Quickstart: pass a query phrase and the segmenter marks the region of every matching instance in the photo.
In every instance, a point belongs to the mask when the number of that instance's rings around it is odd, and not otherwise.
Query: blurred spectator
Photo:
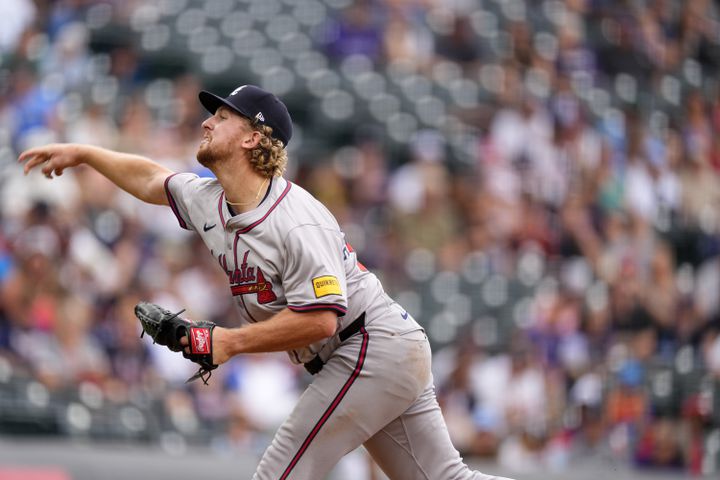
[[[109,371],[108,360],[100,345],[90,333],[94,314],[91,305],[77,297],[63,297],[58,308],[58,315],[51,334],[37,334],[25,345],[23,349],[38,377],[49,388],[60,388],[72,386],[84,381],[89,381],[102,384],[107,378]]]
[[[708,0],[700,0],[695,2],[681,3],[680,12],[680,24],[681,54],[699,61],[708,69],[710,74],[716,73],[720,65],[720,56],[719,43],[716,34],[716,26],[718,10],[717,4]]]
[[[639,441],[635,453],[635,460],[640,467],[673,469],[674,470],[682,470],[684,466],[683,452],[680,445],[680,440],[676,434],[677,430],[677,425],[675,421],[663,418],[658,418],[653,421],[642,435]]]
[[[549,460],[547,446],[547,433],[543,427],[529,425],[517,432],[505,438],[498,452],[498,464],[510,472],[528,474],[534,472],[550,470],[551,466]]]
[[[118,132],[115,124],[105,106],[100,104],[92,104],[83,110],[79,118],[66,128],[66,137],[68,142],[83,143],[91,143],[108,148],[110,148],[118,142]]]
[[[569,432],[567,457],[568,469],[576,469],[587,468],[592,466],[596,468],[606,466],[608,461],[614,459],[606,438],[605,430],[606,428],[602,412],[596,407],[583,405],[579,409],[579,424],[573,431]]]
[[[71,89],[81,87],[89,74],[90,64],[87,50],[89,34],[86,27],[80,22],[65,24],[57,35],[56,39],[51,45],[51,50],[41,63],[40,68],[43,76],[61,75],[65,88]]]
[[[628,74],[641,82],[645,83],[650,81],[653,66],[647,51],[637,48],[641,40],[638,30],[637,20],[631,16],[616,16],[606,16],[603,20],[603,42],[598,50],[598,61],[600,70],[612,79],[615,75]]]
[[[464,343],[452,352],[451,365],[453,370],[448,374],[447,378],[436,376],[438,397],[453,443],[462,455],[469,455],[485,457],[492,457],[496,455],[499,444],[502,437],[500,427],[501,420],[483,408],[482,398],[478,397],[473,380],[477,375],[481,363],[484,359],[484,355],[478,355],[472,345],[468,343]]]
[[[340,61],[353,55],[360,55],[368,58],[374,62],[378,62],[383,59],[383,27],[381,23],[380,8],[374,0],[355,0],[336,17],[326,22],[322,30],[319,40],[322,50],[333,60]]]
[[[299,371],[289,365],[284,354],[256,354],[237,359],[233,359],[226,376],[232,402],[244,411],[247,415],[253,428],[267,433],[275,431],[293,408],[299,395],[298,375]]]
[[[645,369],[636,359],[629,359],[622,364],[617,374],[618,388],[611,391],[607,400],[607,409],[606,413],[610,426],[616,426],[627,427],[637,434],[635,430],[641,426],[649,412],[648,398],[643,388]]]
[[[11,79],[11,102],[8,106],[14,123],[13,128],[13,142],[21,148],[29,147],[32,142],[27,139],[32,138],[41,138],[46,141],[52,141],[57,139],[55,135],[56,110],[61,97],[61,91],[58,85],[54,85],[49,82],[39,82],[34,66],[27,64],[21,64],[13,71]]]
[[[26,28],[30,26],[34,20],[37,12],[34,2],[30,0],[9,0],[2,3],[0,7],[0,54],[13,51],[17,44],[20,37]]]
[[[485,415],[494,420],[500,435],[510,432],[525,432],[529,437],[546,429],[548,418],[547,401],[549,397],[544,374],[535,361],[531,345],[524,340],[519,339],[511,347],[511,352],[486,359],[478,370],[474,385],[479,404]]]
[[[707,327],[703,333],[700,346],[703,364],[707,367],[709,372],[716,378],[720,378],[720,326],[717,321]]]
[[[493,157],[487,159],[488,188],[498,195],[504,197],[513,202],[518,201],[520,192],[527,192],[537,199],[548,192],[542,188],[545,175],[552,175],[557,171],[545,162],[555,160],[547,156],[552,138],[552,122],[544,105],[529,92],[524,92],[519,99],[514,98],[512,103],[497,111],[490,126],[489,139],[492,143]],[[512,176],[519,184],[514,186],[507,181],[502,182],[503,170]],[[495,180],[496,175],[501,178]]]
[[[389,66],[395,62],[409,62],[420,71],[425,71],[432,61],[435,48],[435,39],[430,33],[424,18],[426,13],[419,5],[413,5],[413,3],[421,3],[402,0],[388,3],[388,18],[384,34],[384,57]]]
[[[451,61],[456,62],[470,70],[479,66],[479,62],[482,58],[482,52],[477,38],[467,17],[460,15],[454,15],[449,20],[450,26],[448,32],[439,36],[436,45],[435,50],[438,56]]]
[[[64,290],[60,283],[59,274],[61,248],[59,236],[52,228],[46,225],[35,225],[28,228],[20,233],[15,241],[13,251],[13,267],[1,286],[3,309],[9,324],[11,345],[20,354],[17,343],[24,334],[29,334],[35,331],[48,332],[54,328]]]
[[[584,81],[586,87],[593,83],[597,72],[596,57],[597,53],[586,43],[586,34],[585,30],[584,19],[578,16],[568,15],[566,21],[558,25],[557,35],[558,43],[557,66],[558,73],[568,76],[570,78],[580,78]],[[590,78],[581,78],[586,75]],[[588,3],[580,1],[579,4]]]
[[[109,306],[104,316],[97,320],[93,329],[107,352],[111,376],[108,380],[108,390],[111,397],[117,400],[129,398],[132,390],[142,385],[154,372],[148,368],[150,364],[147,344],[137,341],[140,332],[133,313],[134,306],[140,299],[139,292],[129,291],[121,295]]]
[[[253,435],[256,433],[246,413],[239,408],[235,408],[230,414],[225,426],[225,435],[214,441],[213,448],[224,454],[230,455],[234,455],[238,452],[245,452],[253,449]]]
[[[412,140],[410,161],[395,171],[389,182],[390,204],[394,211],[394,221],[401,236],[400,242],[404,251],[419,247],[437,250],[456,234],[458,221],[450,201],[451,195],[447,168],[445,164],[445,144],[438,132],[429,130],[418,132]]]
[[[533,48],[531,39],[532,29],[530,25],[524,21],[513,21],[508,26],[508,31],[510,39],[512,52],[511,56],[513,60],[524,68],[532,67],[536,57],[536,53]],[[469,26],[465,21],[464,29],[470,33]]]
[[[659,244],[655,249],[650,268],[649,277],[643,302],[651,318],[661,337],[659,341],[663,343],[661,350],[665,352],[673,352],[676,346],[666,343],[675,341],[674,331],[679,306],[678,302],[679,298],[673,275],[674,267],[674,260],[669,246],[665,244]]]

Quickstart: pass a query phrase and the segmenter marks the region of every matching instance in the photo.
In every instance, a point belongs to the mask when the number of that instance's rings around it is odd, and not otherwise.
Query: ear
[[[262,136],[260,132],[255,130],[251,130],[243,139],[241,145],[246,149],[250,150],[254,149],[259,146]]]

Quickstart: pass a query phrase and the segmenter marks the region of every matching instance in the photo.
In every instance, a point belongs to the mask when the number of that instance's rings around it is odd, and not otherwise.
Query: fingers
[[[68,159],[63,157],[63,152],[58,148],[54,148],[51,146],[42,146],[29,149],[21,153],[18,158],[18,163],[24,163],[24,174],[26,175],[34,168],[42,165],[41,171],[43,175],[49,179],[53,179],[53,174],[56,176],[61,176],[68,165]]]
[[[19,163],[22,163],[26,161],[31,158],[41,154],[44,150],[42,147],[34,147],[36,148],[31,148],[26,150],[19,155],[18,160]]]
[[[24,174],[28,174],[30,170],[31,170],[37,166],[47,162],[51,159],[51,153],[37,149],[32,149],[22,153],[18,159],[19,162],[26,162],[24,166]]]
[[[44,162],[41,172],[45,175],[46,178],[51,179],[53,178],[53,172],[58,176],[58,171],[61,172],[62,168],[55,165],[52,158]]]

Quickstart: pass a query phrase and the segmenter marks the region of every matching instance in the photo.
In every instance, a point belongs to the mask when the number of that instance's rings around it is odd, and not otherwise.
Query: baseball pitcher
[[[138,303],[135,312],[147,333],[159,344],[180,352],[200,366],[197,376],[206,382],[213,369],[241,353],[286,351],[292,362],[303,365],[315,377],[288,418],[281,426],[260,461],[254,480],[323,479],[343,455],[363,445],[391,480],[451,480],[500,478],[469,470],[452,444],[433,390],[430,347],[424,331],[404,309],[385,293],[377,277],[362,266],[332,214],[303,188],[282,178],[287,160],[286,147],[292,136],[292,123],[287,108],[275,95],[255,86],[245,84],[224,97],[202,91],[198,99],[212,115],[202,124],[203,134],[196,159],[215,174],[215,180],[188,173],[175,173],[144,157],[79,144],[53,144],[27,150],[18,157],[26,173],[37,167],[49,178],[79,164],[89,165],[126,191],[145,202],[170,206],[181,228],[196,231],[228,279],[228,288],[239,308],[242,324],[239,328],[223,328],[208,322],[194,322],[151,303]]]

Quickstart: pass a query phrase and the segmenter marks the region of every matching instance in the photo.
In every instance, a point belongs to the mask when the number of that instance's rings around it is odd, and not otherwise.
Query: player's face
[[[197,159],[204,167],[211,168],[219,162],[228,160],[245,148],[244,143],[253,135],[253,131],[249,124],[248,120],[225,107],[219,107],[215,114],[202,123],[203,131],[203,137],[198,148]]]

